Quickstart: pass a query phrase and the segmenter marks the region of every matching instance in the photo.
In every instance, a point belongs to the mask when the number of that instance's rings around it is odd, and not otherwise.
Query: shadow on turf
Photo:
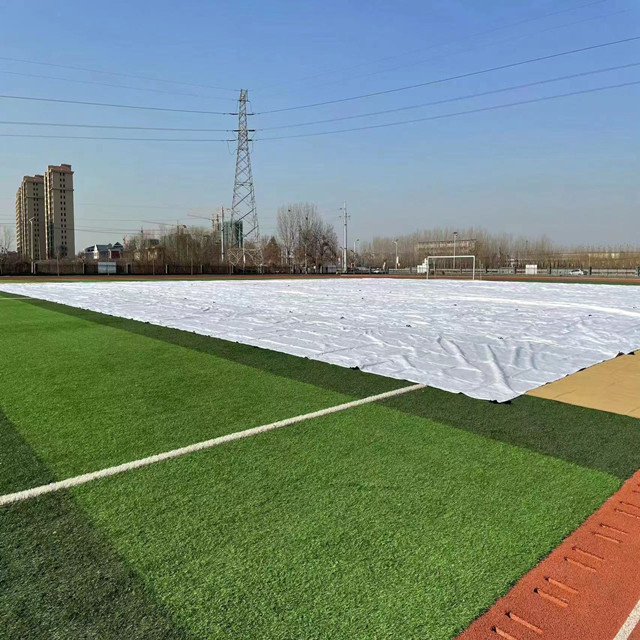
[[[50,638],[188,640],[191,636],[174,626],[170,618],[148,593],[143,583],[118,555],[77,506],[66,491],[0,508],[0,637],[17,640]],[[51,482],[54,478],[6,417],[0,412],[0,493]]]
[[[623,479],[630,477],[640,466],[640,421],[634,418],[598,411],[538,398],[522,396],[507,404],[496,404],[432,388],[384,401],[386,406],[447,425],[575,463],[582,466],[609,473]],[[199,351],[285,377],[357,397],[364,397],[404,386],[406,382],[242,344],[39,300],[25,300],[25,302],[56,312],[70,315],[92,322]]]

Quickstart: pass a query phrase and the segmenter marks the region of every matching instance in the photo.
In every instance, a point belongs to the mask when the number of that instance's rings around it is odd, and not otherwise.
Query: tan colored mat
[[[640,350],[634,355],[621,356],[594,366],[528,392],[528,395],[625,415],[640,418]]]

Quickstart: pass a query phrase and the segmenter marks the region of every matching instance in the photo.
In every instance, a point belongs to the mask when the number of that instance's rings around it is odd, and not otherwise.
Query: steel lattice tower
[[[247,114],[248,90],[241,90],[238,105],[237,154],[231,216],[232,234],[236,235],[237,222],[242,224],[242,237],[237,237],[236,246],[244,247],[246,241],[256,244],[259,240],[259,228],[250,158],[249,144],[250,140],[249,135],[253,130],[248,128]]]

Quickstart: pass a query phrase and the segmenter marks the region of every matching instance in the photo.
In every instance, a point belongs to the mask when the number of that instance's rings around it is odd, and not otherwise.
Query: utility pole
[[[224,205],[222,205],[221,208],[220,232],[221,236],[221,261],[224,265],[225,258],[225,254],[224,231]]]
[[[30,252],[31,268],[32,274],[34,270],[35,254],[34,245],[34,241],[33,222],[36,216],[32,216],[28,221],[30,228]]]
[[[398,240],[396,239],[393,241],[395,245],[395,269],[398,269]]]
[[[454,233],[453,231],[453,269],[455,270],[456,247],[456,241],[458,233],[456,230]]]
[[[344,224],[343,247],[343,273],[347,273],[347,269],[348,235],[348,220],[350,217],[347,212],[347,205],[345,200],[342,209],[342,216]]]

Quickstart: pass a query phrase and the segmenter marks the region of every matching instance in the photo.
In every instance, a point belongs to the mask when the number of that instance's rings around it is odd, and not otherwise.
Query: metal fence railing
[[[228,264],[193,264],[154,262],[129,262],[122,260],[114,262],[115,266],[109,268],[109,276],[115,268],[115,275],[146,276],[251,275],[326,275],[339,273],[334,265],[325,265],[311,268],[291,267],[286,265],[240,266],[232,266]],[[83,276],[96,276],[101,275],[98,262],[77,260],[58,260],[40,261],[32,263],[22,260],[2,261],[0,255],[0,276]],[[538,268],[536,274],[527,274],[524,268],[513,267],[487,268],[480,264],[476,268],[476,276],[511,276],[539,278],[552,277],[588,277],[605,279],[610,278],[640,278],[640,266],[635,268],[615,269],[585,268],[581,269],[559,268]],[[348,274],[375,275],[381,274],[403,276],[425,276],[424,265],[410,267],[384,270],[376,267],[357,267],[348,269]],[[471,268],[461,267],[456,269],[437,266],[437,275],[441,277],[470,276],[472,272]]]

